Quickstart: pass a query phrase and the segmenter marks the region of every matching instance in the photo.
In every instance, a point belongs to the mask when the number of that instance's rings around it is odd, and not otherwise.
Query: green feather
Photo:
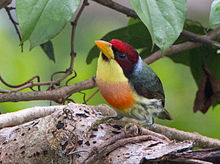
[[[134,87],[135,91],[140,95],[146,98],[153,99],[160,99],[164,101],[165,101],[165,97],[161,81],[151,68],[147,64],[143,62],[143,67],[141,71],[137,73],[133,73],[129,76],[129,80],[130,84]]]
[[[165,103],[165,97],[162,84],[160,80],[156,74],[150,67],[150,66],[145,63],[141,61],[141,64],[139,63],[142,67],[143,68],[136,68],[140,70],[134,70],[132,74],[128,77],[130,83],[137,95],[142,97],[146,99],[143,99],[137,100],[137,106],[131,109],[130,112],[132,116],[132,117],[136,117],[137,119],[142,120],[145,118],[147,126],[153,123],[153,117],[157,117],[161,119],[165,119],[172,120],[172,118],[164,107]]]

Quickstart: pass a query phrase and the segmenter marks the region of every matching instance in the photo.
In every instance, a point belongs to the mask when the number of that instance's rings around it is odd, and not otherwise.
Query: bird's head
[[[127,76],[133,71],[133,70],[136,63],[138,62],[139,56],[136,50],[130,45],[129,44],[117,39],[113,39],[109,42],[108,42],[100,40],[96,40],[95,42],[97,46],[100,50],[102,54],[101,54],[104,61],[109,62],[110,60],[114,60],[119,64],[123,71],[126,77]]]

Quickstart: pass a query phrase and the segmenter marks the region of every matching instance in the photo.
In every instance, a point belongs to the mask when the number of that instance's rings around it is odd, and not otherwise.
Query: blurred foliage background
[[[19,41],[16,33],[3,8],[0,12],[0,74],[9,84],[19,84],[38,74],[41,78],[41,81],[49,81],[51,74],[56,71],[64,70],[69,66],[70,58],[70,42],[71,28],[68,24],[63,31],[53,40],[56,62],[53,63],[38,46],[31,51],[29,51],[29,45],[25,41],[24,52],[20,53]],[[160,78],[163,84],[166,96],[166,107],[175,120],[171,121],[156,120],[157,123],[187,131],[193,132],[194,131],[210,137],[220,138],[220,134],[218,129],[220,126],[220,104],[213,110],[209,110],[204,116],[201,112],[193,113],[193,103],[197,89],[196,83],[193,79],[189,68],[181,64],[176,64],[168,58],[165,57],[155,62],[151,66]],[[90,2],[90,4],[83,13],[78,23],[75,41],[75,47],[77,54],[74,65],[74,69],[78,75],[71,83],[73,83],[90,78],[95,75],[96,70],[97,58],[89,65],[86,64],[86,57],[91,47],[94,46],[94,40],[99,39],[108,32],[127,25],[128,21],[128,17],[103,6]],[[0,103],[0,113],[10,112],[34,106],[50,105],[50,101],[30,101],[32,102]],[[89,101],[88,105],[97,105],[102,103],[106,103],[102,96],[98,93],[93,99]],[[83,103],[83,94],[77,93],[71,97],[78,103]],[[94,89],[85,91],[87,99],[96,89],[95,87]],[[0,82],[0,89],[9,89],[2,85]]]

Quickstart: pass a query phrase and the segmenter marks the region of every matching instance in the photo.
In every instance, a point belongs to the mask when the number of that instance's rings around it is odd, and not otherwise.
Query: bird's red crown
[[[117,39],[112,39],[110,42],[116,49],[126,54],[130,57],[134,57],[133,61],[134,60],[136,59],[137,61],[137,56],[138,56],[137,52],[132,46],[127,43]]]
[[[109,42],[113,45],[113,50],[115,55],[115,59],[122,68],[126,76],[130,74],[133,70],[135,64],[137,63],[138,59],[139,56],[137,52],[132,46],[127,43],[117,39],[113,39]]]

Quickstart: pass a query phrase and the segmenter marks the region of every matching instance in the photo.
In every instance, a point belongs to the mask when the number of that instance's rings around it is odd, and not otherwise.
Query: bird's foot
[[[124,126],[124,128],[125,134],[127,132],[130,127],[136,126],[137,128],[137,132],[136,130],[137,134],[141,133],[139,134],[143,133],[141,131],[142,128],[147,128],[153,125],[154,121],[154,119],[155,118],[151,117],[149,118],[148,118],[146,122],[142,123],[144,122],[141,123],[135,122],[126,123]]]
[[[89,129],[87,131],[86,136],[88,136],[88,135],[92,129],[93,129],[99,125],[102,124],[111,122],[116,120],[120,120],[123,116],[116,115],[118,116],[110,116],[104,117],[100,119],[95,121],[95,122],[92,123],[91,127],[89,127]]]
[[[132,126],[136,126],[136,131],[133,133],[138,134],[139,134],[142,126],[142,124],[138,123],[130,122],[132,123],[129,123],[125,124],[124,128],[124,132],[127,133],[129,128],[134,127]]]

